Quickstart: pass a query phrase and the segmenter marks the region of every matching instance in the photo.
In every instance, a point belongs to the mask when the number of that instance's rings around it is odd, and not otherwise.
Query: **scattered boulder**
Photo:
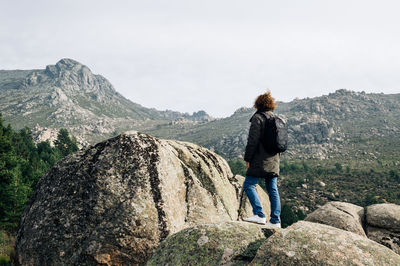
[[[202,223],[216,223],[226,221],[238,220],[240,212],[245,213],[249,210],[240,211],[241,190],[241,179],[233,178],[228,164],[221,157],[206,149],[190,143],[158,139],[148,135],[136,132],[128,132],[66,157],[41,178],[22,216],[15,244],[17,263],[24,265],[120,265],[145,264],[156,246],[168,236],[190,226]]]
[[[400,265],[400,256],[389,249],[367,238],[351,232],[342,230],[331,226],[303,221],[301,221],[285,229],[274,229],[254,224],[239,222],[231,222],[197,225],[183,230],[169,237],[160,243],[147,265]]]
[[[389,249],[369,239],[354,233],[335,228],[331,226],[304,221],[300,221],[285,229],[276,232],[261,245],[251,265],[400,265],[400,256]]]
[[[400,230],[400,205],[386,203],[384,204],[376,204],[368,206],[366,212],[366,216],[368,225],[380,228],[383,228],[391,230]]]
[[[329,140],[335,132],[330,122],[323,117],[315,114],[311,115],[307,114],[308,115],[302,115],[294,116],[289,118],[288,123],[291,125],[288,130],[290,143],[303,144],[309,144],[311,143],[316,144],[320,144],[325,142],[329,142]]]
[[[392,204],[388,204],[377,204],[369,206],[366,209],[367,230],[368,238],[388,247],[394,251],[398,254],[400,254],[400,205]]]
[[[306,217],[306,221],[324,224],[348,231],[353,232],[362,236],[367,237],[363,228],[364,208],[353,204],[342,202],[329,202],[324,205],[313,212]]]
[[[38,124],[37,124],[31,129],[33,141],[37,144],[41,142],[48,141],[52,147],[54,147],[54,143],[58,136],[58,134],[59,130],[52,128],[42,127]],[[79,149],[85,148],[89,146],[89,144],[85,139],[78,135],[76,138]],[[80,132],[82,132],[81,129]]]
[[[58,130],[50,128],[40,127],[37,123],[36,126],[32,128],[32,137],[34,141],[36,144],[40,142],[47,141],[49,141],[50,145],[54,147],[54,142],[57,138],[58,132]]]
[[[251,262],[260,246],[266,238],[263,233],[260,225],[243,222],[228,222],[226,223],[196,225],[195,227],[187,228],[169,237],[161,243],[148,263],[148,265],[246,265]]]
[[[381,244],[391,249],[395,252],[400,255],[400,230],[396,231],[369,226],[367,227],[368,233],[368,238]]]
[[[400,205],[384,203],[386,204],[376,204],[363,208],[349,203],[339,202],[329,202],[308,215],[305,220],[310,222],[314,222],[329,225],[341,229],[359,234],[377,242],[391,249],[398,254],[400,254]]]

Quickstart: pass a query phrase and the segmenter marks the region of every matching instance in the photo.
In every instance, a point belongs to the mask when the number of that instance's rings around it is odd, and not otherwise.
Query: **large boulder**
[[[387,204],[377,204],[366,207],[366,211],[367,233],[369,238],[390,248],[398,254],[400,254],[400,205],[385,203]]]
[[[400,229],[400,205],[387,203],[383,204],[376,204],[368,206],[366,210],[366,216],[368,225],[371,226],[388,229],[390,230],[399,231]]]
[[[15,244],[17,263],[24,265],[121,265],[144,264],[148,259],[157,245],[168,236],[189,226],[204,223],[238,220],[239,213],[248,213],[248,210],[240,211],[241,202],[246,198],[241,197],[241,180],[233,177],[228,165],[221,157],[206,149],[190,143],[158,139],[142,133],[128,132],[71,155],[60,162],[41,178],[22,216]]]
[[[289,227],[277,232],[263,242],[251,264],[254,265],[400,265],[400,256],[391,250],[369,239],[354,233],[335,228],[327,225],[308,222],[304,221],[300,221]]]
[[[324,205],[313,212],[306,217],[306,221],[324,224],[348,231],[353,232],[362,236],[367,237],[363,228],[364,208],[353,204],[342,202],[329,202]]]
[[[251,262],[260,246],[266,238],[262,230],[262,226],[244,222],[226,222],[228,223],[205,224],[185,229],[169,237],[159,245],[152,257],[148,262],[148,265],[231,265],[245,265]]]

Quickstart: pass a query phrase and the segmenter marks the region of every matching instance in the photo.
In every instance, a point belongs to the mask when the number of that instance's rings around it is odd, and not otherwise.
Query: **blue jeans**
[[[270,202],[271,211],[270,220],[268,220],[272,223],[280,223],[280,216],[281,210],[280,199],[278,190],[277,185],[277,176],[272,178],[265,178],[266,187]],[[256,177],[246,176],[244,183],[243,188],[247,195],[252,206],[253,210],[253,214],[263,218],[266,217],[263,211],[258,195],[256,191],[256,187],[259,178]]]

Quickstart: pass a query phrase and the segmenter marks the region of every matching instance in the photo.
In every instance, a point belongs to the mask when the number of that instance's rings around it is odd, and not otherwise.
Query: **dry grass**
[[[0,265],[2,265],[9,261],[11,256],[14,254],[14,248],[15,236],[8,233],[4,231],[0,230]]]

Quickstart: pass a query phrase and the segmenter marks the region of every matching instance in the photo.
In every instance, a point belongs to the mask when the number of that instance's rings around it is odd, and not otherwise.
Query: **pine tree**
[[[70,138],[67,130],[65,129],[60,129],[58,133],[57,140],[54,142],[56,147],[61,153],[64,157],[65,156],[69,154],[78,150],[77,142],[76,142],[75,138]]]
[[[5,126],[0,112],[0,226],[9,230],[15,229],[17,225],[25,205],[37,182],[41,176],[61,158],[73,152],[78,150],[75,138],[69,136],[67,130],[60,129],[56,143],[56,147],[52,147],[48,141],[39,143],[35,145],[29,128],[25,128],[17,132],[13,131],[11,125]]]
[[[2,118],[0,113],[0,223],[8,227],[15,227],[19,219],[22,210],[30,193],[30,187],[24,183],[22,176],[21,167],[23,164],[23,159],[17,156],[13,142],[14,134],[10,125],[4,127]]]

